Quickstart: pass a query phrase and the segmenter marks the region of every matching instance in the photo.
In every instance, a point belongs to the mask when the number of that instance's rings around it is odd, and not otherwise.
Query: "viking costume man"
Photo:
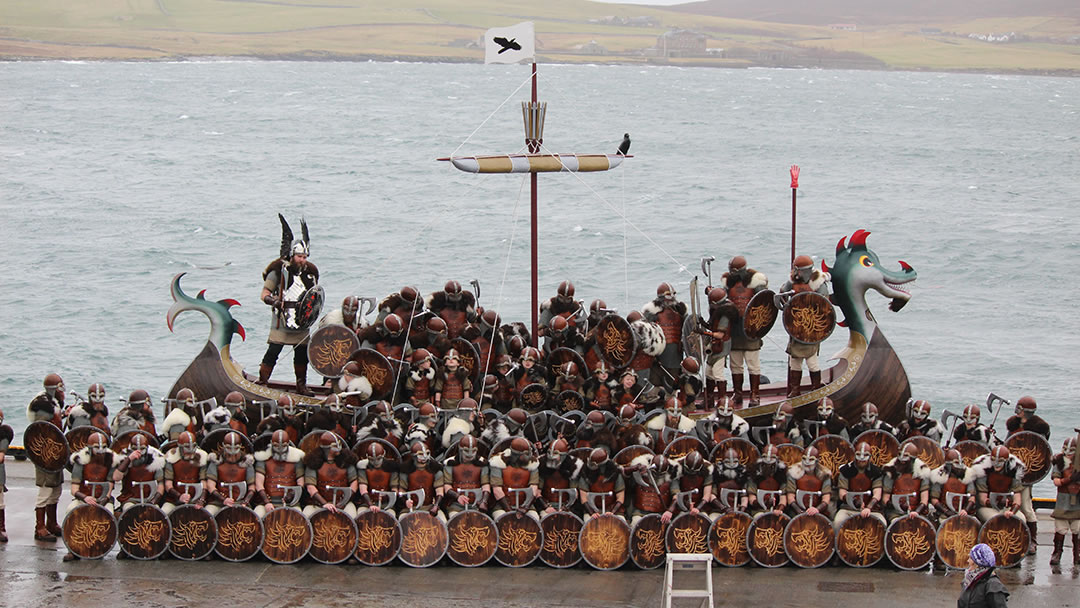
[[[1050,435],[1050,427],[1043,419],[1036,414],[1037,405],[1035,399],[1030,396],[1024,396],[1017,400],[1015,415],[1009,418],[1006,423],[1009,436],[1022,431],[1029,431],[1039,434],[1049,441]],[[1026,521],[1030,531],[1031,542],[1029,546],[1028,555],[1036,553],[1037,518],[1032,503],[1032,485],[1022,484],[1020,509]]]
[[[801,461],[789,468],[785,491],[787,495],[789,515],[794,516],[800,513],[805,512],[812,515],[820,512],[827,517],[831,517],[832,479],[830,471],[819,463],[819,452],[817,448],[812,446],[805,449]]]
[[[513,407],[516,391],[515,365],[512,358],[509,354],[503,354],[496,357],[493,375],[496,380],[496,385],[492,391],[488,406],[504,413]]]
[[[665,456],[659,454],[655,455],[644,453],[632,459],[626,468],[626,473],[630,474],[632,479],[632,495],[628,511],[631,527],[647,514],[661,514],[663,524],[668,523],[673,515],[671,463]]]
[[[575,293],[575,287],[568,279],[558,285],[556,295],[541,303],[539,309],[538,324],[540,337],[547,336],[545,343],[545,351],[553,350],[556,346],[550,346],[554,335],[552,324],[553,319],[557,317],[561,318],[566,322],[565,326],[560,323],[561,331],[569,328],[576,333],[576,328],[579,323],[584,323],[586,315],[583,309],[583,303],[574,299]]]
[[[355,436],[357,440],[363,440],[372,437],[387,441],[397,448],[401,446],[404,433],[401,423],[394,416],[389,403],[385,401],[379,401],[369,409],[367,416],[358,425]]]
[[[792,405],[783,401],[775,410],[770,427],[754,427],[753,439],[760,449],[764,449],[765,445],[771,444],[775,445],[790,443],[801,446],[804,442],[803,437],[794,418]]]
[[[431,293],[426,300],[426,308],[446,322],[448,335],[451,340],[460,336],[468,324],[476,319],[476,302],[473,293],[462,290],[461,284],[455,280],[449,280],[442,291]]]
[[[309,517],[321,507],[335,512],[341,499],[339,488],[349,488],[355,494],[358,489],[358,479],[356,469],[357,458],[351,450],[346,449],[340,437],[329,431],[324,431],[320,437],[318,442],[304,457],[304,482],[309,498],[303,510],[304,515]],[[355,505],[350,501],[340,508],[351,518],[355,518],[357,513]]]
[[[359,315],[360,301],[358,297],[354,295],[349,295],[343,299],[341,308],[332,310],[325,315],[320,320],[318,324],[319,328],[329,325],[337,324],[342,325],[350,329],[353,333],[358,334],[367,326],[365,319]]]
[[[883,485],[883,498],[886,503],[886,516],[889,522],[913,512],[923,514],[927,511],[929,501],[930,479],[930,468],[917,456],[919,449],[914,443],[904,445],[898,456],[891,460],[883,467],[885,474]]]
[[[374,492],[391,493],[395,491],[395,486],[397,470],[397,463],[387,457],[386,448],[378,442],[372,442],[367,445],[363,458],[356,463],[358,490],[358,514],[372,510],[380,510],[381,506],[380,499]],[[385,509],[391,516],[395,515],[395,510],[392,507]]]
[[[641,311],[646,320],[658,324],[662,330],[666,344],[657,361],[666,373],[654,376],[653,383],[658,385],[673,386],[679,374],[679,365],[683,358],[682,349],[682,335],[683,323],[687,313],[686,304],[675,300],[676,291],[670,284],[665,282],[658,285],[656,292],[657,297],[643,306]]]
[[[678,436],[687,434],[693,431],[696,426],[694,420],[682,414],[682,402],[676,395],[668,398],[665,404],[663,413],[654,416],[646,421],[644,426],[652,436],[656,452],[661,453],[670,441],[674,440]]]
[[[305,471],[303,462],[304,452],[293,446],[285,430],[277,430],[271,436],[270,445],[265,449],[255,453],[255,488],[260,504],[254,508],[260,518],[273,509],[285,506],[287,497],[291,500],[293,496],[286,497],[286,487],[302,487]]]
[[[111,432],[108,416],[108,408],[104,402],[106,394],[104,384],[94,383],[89,387],[87,395],[88,401],[77,404],[70,409],[67,416],[67,428],[72,429],[84,426],[93,426],[107,433]]]
[[[595,448],[590,452],[585,468],[578,476],[579,501],[585,505],[584,514],[585,522],[594,515],[601,514],[600,508],[604,509],[603,513],[611,513],[620,517],[624,517],[623,510],[625,495],[625,484],[622,473],[618,465],[612,460],[608,451],[603,448]],[[587,493],[596,493],[605,494],[606,498],[602,501],[598,500],[591,502],[587,501]]]
[[[403,286],[400,291],[392,294],[383,299],[378,306],[377,321],[382,322],[389,314],[396,314],[408,324],[411,319],[414,330],[422,323],[423,303],[416,288],[411,286]]]
[[[818,403],[816,410],[816,417],[807,419],[804,423],[808,430],[806,441],[811,442],[819,437],[826,435],[838,435],[849,441],[853,439],[848,430],[847,420],[835,413],[833,401],[828,397],[823,397]]]
[[[142,502],[157,504],[165,494],[164,471],[166,460],[164,454],[148,443],[146,436],[139,434],[132,437],[123,455],[114,458],[115,470],[113,476],[115,481],[121,485],[117,500],[123,512]],[[147,492],[135,483],[155,482],[153,491]]]
[[[1055,526],[1054,547],[1050,564],[1055,565],[1060,563],[1066,534],[1071,532],[1073,552],[1073,564],[1080,564],[1080,460],[1077,456],[1078,436],[1067,438],[1060,453],[1054,455],[1052,459],[1053,468],[1051,475],[1052,480],[1057,489],[1055,508],[1052,514]]]
[[[944,464],[931,472],[930,476],[931,486],[930,494],[931,504],[941,519],[958,514],[971,515],[975,510],[975,499],[976,495],[975,480],[976,472],[964,463],[962,456],[958,450],[951,449],[946,453]]]
[[[245,446],[238,432],[229,432],[222,440],[216,453],[210,455],[209,463],[206,474],[206,484],[209,497],[208,511],[215,516],[222,508],[236,505],[249,506],[256,494],[254,456],[244,453]]]
[[[569,444],[564,438],[559,438],[551,443],[545,456],[540,460],[539,473],[541,481],[541,495],[535,500],[539,501],[538,508],[546,513],[555,512],[559,506],[559,497],[556,493],[557,490],[573,488],[577,487],[579,477],[585,465],[584,461],[569,454]],[[568,509],[568,505],[564,503],[563,510]]]
[[[608,411],[613,411],[613,397],[612,392],[614,383],[609,382],[610,372],[607,362],[600,360],[594,370],[591,377],[586,380],[582,387],[583,395],[586,403],[590,408]]]
[[[94,431],[90,436],[85,447],[69,457],[72,470],[71,491],[73,498],[67,508],[68,512],[81,505],[88,504],[100,506],[113,513],[112,495],[113,482],[116,454],[110,450],[103,433]],[[63,561],[71,561],[78,558],[70,551],[64,556]]]
[[[205,489],[205,473],[209,458],[207,453],[196,445],[194,435],[188,432],[181,434],[177,441],[177,445],[164,454],[166,459],[164,476],[165,484],[165,502],[161,509],[167,514],[171,513],[177,506],[191,502],[199,506],[204,506],[207,498],[204,490],[197,499],[191,492],[193,486]]]
[[[307,349],[304,345],[308,338],[308,331],[301,307],[304,294],[318,284],[319,272],[316,266],[307,259],[310,254],[310,239],[306,222],[301,220],[302,238],[294,240],[292,231],[283,216],[279,214],[282,230],[281,254],[267,266],[262,275],[264,280],[260,300],[272,308],[272,320],[267,349],[260,366],[259,383],[264,385],[268,382],[283,347],[287,345],[293,346],[294,371],[296,378],[296,390],[301,394],[310,395],[306,385],[306,375],[308,363]]]
[[[433,404],[426,402],[421,404],[417,410],[414,422],[408,426],[401,444],[410,446],[417,442],[421,442],[427,445],[432,454],[441,454],[444,448],[441,444],[441,438],[436,429],[439,421],[438,413]]]
[[[777,307],[782,311],[792,296],[805,292],[815,292],[828,298],[829,294],[827,283],[830,278],[828,274],[815,269],[811,257],[806,255],[799,255],[793,260],[789,280],[785,282],[775,300]],[[804,344],[790,337],[786,352],[789,354],[788,385],[787,397],[794,397],[801,393],[802,366],[804,361],[809,371],[811,383],[810,391],[821,387],[821,374],[818,358],[821,344]]]
[[[965,407],[963,411],[963,424],[956,427],[953,432],[952,441],[954,443],[967,440],[975,441],[989,448],[994,440],[993,434],[991,430],[980,422],[981,410],[978,405],[972,404]]]
[[[897,437],[902,443],[911,437],[924,436],[936,442],[940,442],[946,431],[939,421],[931,418],[931,404],[924,400],[910,402],[907,418],[901,422],[897,430]]]
[[[761,457],[750,467],[747,480],[748,510],[756,516],[771,511],[778,514],[783,512],[787,504],[787,498],[784,492],[787,482],[788,473],[786,464],[779,459],[778,450],[775,444],[767,444],[762,449]]]
[[[767,288],[768,280],[764,274],[748,267],[746,257],[736,256],[729,261],[729,271],[722,276],[723,284],[727,291],[727,295],[739,314],[738,322],[734,323],[730,356],[730,363],[734,393],[733,398],[736,405],[741,406],[743,402],[743,381],[744,365],[749,370],[750,382],[750,407],[759,405],[760,399],[758,392],[760,384],[760,351],[763,345],[763,339],[748,339],[743,330],[742,318],[751,299],[757,293]]]
[[[469,397],[473,389],[472,383],[467,370],[460,364],[460,356],[456,350],[452,349],[445,356],[442,368],[437,372],[434,386],[435,394],[435,405],[440,409],[455,409],[461,400]]]
[[[716,410],[706,419],[705,429],[711,429],[711,435],[701,438],[707,446],[712,447],[724,440],[732,437],[747,438],[750,431],[750,427],[746,420],[734,413],[734,405],[731,399],[725,396],[719,400]]]
[[[476,507],[481,510],[485,510],[490,499],[491,488],[486,458],[479,454],[479,440],[471,435],[463,435],[457,443],[458,450],[456,455],[448,457],[443,464],[441,479],[442,483],[441,493],[444,499],[445,512],[450,516],[465,509],[466,505],[472,504],[472,496],[461,491],[481,489],[482,493]]]
[[[711,478],[707,480],[708,484],[715,486],[714,492],[707,484],[702,491],[710,497],[712,504],[710,508],[707,502],[701,502],[701,493],[694,499],[712,511],[710,518],[715,519],[724,513],[736,510],[745,512],[750,504],[748,491],[750,471],[740,462],[738,453],[733,449],[727,448],[716,466],[711,466],[695,451],[689,453],[683,460],[684,475],[690,474],[689,479],[695,481],[702,475],[704,469],[710,469],[712,473]],[[675,486],[676,491],[687,491],[688,482],[680,477]]]
[[[651,448],[654,444],[653,436],[649,432],[644,425],[634,422],[638,411],[631,405],[627,404],[620,407],[614,431],[615,438],[614,453],[617,454],[627,447],[634,445],[639,445]]]
[[[881,512],[884,480],[884,471],[871,462],[871,449],[869,444],[863,440],[856,447],[854,460],[841,466],[838,471],[837,480],[839,505],[833,523],[835,529],[839,529],[846,520],[854,516],[875,517],[885,524],[886,520]]]
[[[533,456],[531,446],[526,438],[520,437],[513,439],[509,448],[491,457],[489,464],[489,477],[493,495],[496,501],[492,516],[497,519],[501,515],[512,510],[522,512],[538,520],[539,516],[534,509],[534,504],[527,507],[518,503],[517,493],[510,494],[509,490],[529,489],[535,497],[540,494],[539,461]]]
[[[869,430],[882,430],[896,436],[897,430],[891,425],[878,419],[878,409],[875,404],[866,401],[860,409],[860,417],[858,422],[851,426],[849,435],[853,438],[857,438],[862,433]]]
[[[175,395],[175,406],[168,413],[162,423],[162,431],[169,441],[176,441],[180,434],[185,431],[196,433],[201,425],[198,421],[199,411],[194,392],[188,388],[181,388]]]
[[[498,357],[506,353],[506,348],[501,335],[498,329],[502,321],[495,310],[485,310],[479,316],[478,321],[467,327],[462,336],[471,343],[476,350],[478,357],[478,364],[481,371],[484,375],[490,374],[493,367],[492,363]]]
[[[976,515],[983,524],[995,515],[1002,514],[1023,520],[1025,516],[1020,512],[1022,485],[1021,480],[1025,472],[1024,464],[1003,445],[993,447],[990,453],[977,458],[972,464],[976,476],[977,506]]]
[[[35,484],[39,489],[35,504],[36,525],[34,534],[35,540],[54,541],[63,534],[57,518],[57,504],[61,495],[63,480],[63,471],[49,472],[35,465]],[[61,429],[61,413],[64,407],[65,387],[59,374],[51,373],[44,378],[44,390],[33,398],[29,404],[26,413],[28,422],[47,421]]]
[[[728,297],[727,290],[719,286],[715,286],[707,290],[709,313],[705,335],[711,340],[710,349],[706,362],[705,408],[711,410],[714,403],[726,398],[727,385],[726,370],[728,357],[724,354],[726,345],[732,338],[735,325],[741,322],[740,313]]]
[[[676,496],[684,492],[692,491],[688,512],[693,513],[703,512],[715,521],[721,513],[716,510],[713,490],[714,480],[714,467],[696,450],[692,450],[679,461],[674,462],[675,470],[674,479],[672,483],[672,493]],[[740,481],[740,490],[745,490],[746,478],[746,473],[744,468]],[[738,507],[745,511],[746,503],[744,494]]]
[[[434,397],[434,382],[436,374],[435,360],[431,352],[423,348],[419,348],[412,353],[410,370],[405,382],[405,394],[412,405],[417,408],[423,403],[432,401]]]

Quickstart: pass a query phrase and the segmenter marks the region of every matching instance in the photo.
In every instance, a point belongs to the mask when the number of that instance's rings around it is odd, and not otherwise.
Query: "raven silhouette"
[[[499,55],[509,50],[516,50],[520,51],[522,48],[520,44],[516,42],[516,37],[508,40],[503,37],[495,37],[493,40],[502,47],[498,52]]]
[[[617,154],[625,156],[628,152],[630,148],[631,142],[630,137],[628,133],[624,134],[624,138],[619,146]]]

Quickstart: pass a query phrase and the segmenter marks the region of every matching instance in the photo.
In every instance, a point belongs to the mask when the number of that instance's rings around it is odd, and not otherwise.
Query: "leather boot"
[[[1028,522],[1027,524],[1030,540],[1027,555],[1034,555],[1037,551],[1037,522]]]
[[[64,555],[62,559],[63,562],[69,562],[74,561],[80,559],[75,554],[70,551]],[[121,555],[124,551],[120,551]]]
[[[727,385],[727,380],[721,380],[716,382],[716,397],[715,401],[718,407],[726,399]]]
[[[715,386],[715,381],[711,379],[706,379],[705,383],[704,398],[704,404],[706,411],[712,411],[714,403],[713,401]]]
[[[53,503],[45,507],[46,511],[46,528],[52,535],[58,538],[62,536],[63,532],[59,524],[57,514],[57,503]]]
[[[754,407],[760,405],[759,389],[760,383],[760,375],[751,374],[749,375],[750,385],[750,397],[749,406]],[[800,373],[800,378],[801,376],[801,370]]]
[[[43,507],[35,508],[36,525],[34,535],[35,540],[54,542],[57,540],[56,536],[52,535],[47,528],[45,523],[46,517],[45,508]]]
[[[822,387],[822,383],[821,381],[822,373],[819,369],[819,371],[810,371],[809,374],[811,382],[811,390],[815,390]]]
[[[307,396],[311,396],[314,394],[307,388],[306,381],[307,365],[294,365],[294,369],[296,377],[296,389],[299,394]]]
[[[1080,564],[1080,534],[1072,534],[1073,560],[1074,565]]]
[[[5,509],[0,509],[0,543],[4,543],[8,542],[8,538],[6,534],[5,517]]]
[[[733,401],[736,406],[741,406],[743,403],[743,374],[732,374],[733,392]]]
[[[1065,538],[1064,533],[1055,533],[1053,540],[1053,550],[1049,564],[1053,566],[1059,565],[1062,556]]]
[[[791,398],[799,395],[800,394],[802,374],[802,370],[793,370],[789,368],[788,370],[787,387],[787,397]]]
[[[257,384],[263,385],[267,385],[273,370],[273,366],[262,363],[259,369],[259,378]]]

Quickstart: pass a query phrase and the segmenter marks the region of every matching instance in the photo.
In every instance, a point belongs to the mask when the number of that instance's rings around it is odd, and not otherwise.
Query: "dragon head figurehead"
[[[861,334],[869,341],[876,323],[865,301],[866,290],[873,289],[891,300],[890,309],[897,312],[910,300],[911,294],[901,286],[917,279],[917,272],[905,262],[900,261],[900,272],[884,268],[875,252],[867,248],[866,239],[870,232],[860,229],[855,232],[845,245],[846,237],[840,239],[836,249],[836,259],[831,269],[822,261],[823,269],[831,274],[836,306],[840,307],[846,318],[841,324]]]
[[[209,339],[219,350],[224,352],[231,342],[233,333],[239,334],[242,339],[246,339],[245,331],[242,325],[234,319],[229,310],[233,306],[239,306],[239,302],[233,299],[225,299],[216,301],[209,301],[204,298],[205,289],[194,298],[184,293],[180,286],[180,279],[187,273],[179,273],[172,279],[170,290],[174,303],[167,312],[166,321],[171,332],[176,318],[181,312],[192,310],[201,312],[207,316],[211,323],[211,331]]]

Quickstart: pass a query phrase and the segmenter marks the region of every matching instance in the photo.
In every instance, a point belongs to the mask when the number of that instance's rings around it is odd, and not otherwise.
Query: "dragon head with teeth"
[[[889,308],[895,312],[900,310],[912,297],[905,287],[917,278],[917,272],[906,262],[900,261],[900,271],[894,271],[883,267],[876,253],[866,247],[866,239],[870,233],[861,229],[855,232],[845,245],[846,238],[841,238],[836,249],[836,259],[831,269],[822,262],[823,269],[831,274],[835,303],[843,311],[845,318],[841,324],[870,338],[876,322],[865,301],[865,292],[871,288],[891,300]]]

